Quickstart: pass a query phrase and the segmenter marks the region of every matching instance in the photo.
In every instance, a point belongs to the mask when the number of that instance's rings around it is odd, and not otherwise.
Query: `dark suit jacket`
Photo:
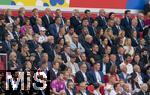
[[[92,84],[97,83],[96,75],[95,74],[94,70],[93,70],[89,72],[88,73],[89,84]],[[99,72],[101,79],[102,84],[104,81],[104,75],[100,70]]]
[[[5,42],[7,41],[3,41],[2,43],[2,47],[3,53],[6,53],[11,51],[11,46],[10,46]]]
[[[33,25],[33,29],[34,33],[35,33],[39,34],[40,32],[40,30],[37,24],[35,25]]]
[[[34,53],[36,48],[36,47],[39,43],[32,40],[29,40],[28,42],[28,46],[30,50],[31,53]]]
[[[81,43],[85,50],[85,52],[88,56],[91,52],[92,44],[89,43],[85,41]]]
[[[67,58],[64,52],[62,52],[61,55],[62,60],[66,63],[67,63]]]
[[[119,78],[123,80],[127,83],[128,82],[128,78],[130,75],[128,73],[126,78],[124,77],[122,71],[119,75]]]
[[[136,40],[133,38],[131,38],[132,45],[133,47],[137,47],[139,45],[137,37]]]
[[[109,62],[110,63],[106,63],[106,73],[109,73],[110,72],[110,68],[112,64]],[[101,62],[101,66],[100,71],[103,71],[103,64],[105,63]]]
[[[70,19],[71,26],[72,25],[75,29],[76,31],[77,29],[77,27],[82,24],[81,23],[75,16],[72,16]],[[79,17],[79,19],[80,19],[80,18]]]
[[[44,52],[48,53],[48,57],[49,55],[48,61],[53,62],[54,60],[55,55],[54,57],[54,51],[52,46],[51,43],[47,42],[46,42],[42,44],[42,46],[44,50]]]
[[[0,41],[4,41],[4,35],[6,31],[4,26],[1,25],[0,28]]]
[[[55,39],[59,38],[58,37],[57,29],[55,23],[53,24],[51,24],[49,28],[50,30],[50,35],[54,36]]]
[[[26,25],[25,24],[25,18],[28,18],[26,16],[22,17],[23,16],[18,16],[20,20],[20,26]]]
[[[47,79],[51,81],[49,82],[51,82],[57,78],[57,76],[53,70],[51,68],[47,73]],[[58,73],[59,73],[59,72],[58,71]]]
[[[75,78],[77,83],[81,83],[85,81],[84,77],[81,71],[79,71],[75,74]],[[88,74],[87,72],[86,74],[87,80],[88,82],[88,76],[87,78]]]
[[[149,95],[149,93],[148,92],[144,93],[142,92],[144,91],[140,91],[135,95]]]
[[[118,36],[120,31],[115,24],[112,28],[113,32],[114,35]],[[119,26],[121,30],[124,30],[122,26]]]
[[[48,30],[49,29],[49,25],[54,23],[54,21],[52,17],[51,16],[47,16],[49,17],[49,22],[46,16],[45,14],[42,18],[42,23],[44,27]]]
[[[140,32],[143,32],[144,30],[144,21],[142,19],[140,23],[140,19],[137,19],[138,23],[137,27],[138,27]]]
[[[32,27],[37,24],[36,22],[36,18],[33,16],[31,16],[30,19],[30,24]]]
[[[98,22],[98,26],[103,28],[105,30],[107,27],[107,22],[106,24],[107,20],[105,16],[106,23],[104,20],[103,20],[101,16],[97,16],[99,17],[96,17],[96,19]]]
[[[86,91],[86,94],[89,95],[90,95],[90,93],[87,89]],[[82,95],[84,94],[80,91],[78,92]]]
[[[97,27],[95,28],[91,26],[87,29],[89,29],[89,33],[93,38],[96,37]]]
[[[10,21],[8,17],[8,15],[5,16],[5,21],[6,23],[10,23]],[[15,19],[13,18],[15,17],[11,16],[12,19]]]
[[[131,19],[129,17],[129,23],[126,17],[122,19],[121,22],[121,26],[123,26],[126,32],[126,36],[129,37],[130,37],[130,31],[132,27],[131,26]]]
[[[14,31],[12,33],[14,37],[14,38],[18,43],[20,39],[19,38],[19,33]]]
[[[66,95],[71,95],[69,91],[67,90],[69,89],[65,89]],[[72,91],[73,95],[75,95],[76,94],[74,88]]]
[[[117,59],[118,60],[116,60],[119,65],[124,61],[120,59],[122,58],[120,57],[119,54],[116,55]],[[124,58],[124,57],[123,56],[123,58]]]

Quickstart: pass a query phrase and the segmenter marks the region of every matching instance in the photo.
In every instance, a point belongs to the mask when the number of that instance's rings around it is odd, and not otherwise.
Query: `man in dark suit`
[[[100,63],[95,63],[94,66],[93,70],[92,70],[88,73],[89,83],[89,84],[93,84],[97,83],[101,84],[104,83],[104,76],[102,72],[100,70]]]
[[[60,36],[58,35],[61,25],[61,18],[57,16],[56,18],[55,16],[55,23],[50,25],[49,30],[50,28],[50,33],[48,34],[54,36],[55,40]]]
[[[129,37],[130,37],[131,24],[131,20],[130,15],[131,17],[131,11],[130,10],[126,10],[124,14],[126,14],[123,16],[126,16],[122,19],[121,20],[121,26],[123,26],[126,32],[126,36]]]
[[[2,49],[3,51],[1,52],[6,53],[11,51],[11,42],[10,44],[11,39],[9,38],[11,38],[9,34],[7,33],[6,32],[4,36],[5,38],[5,39],[2,43]]]
[[[42,46],[39,44],[38,44],[35,49],[35,57],[34,64],[35,62],[34,67],[36,68],[40,68],[37,66],[40,66],[41,58],[41,54],[43,50]]]
[[[116,54],[110,54],[110,63],[113,64],[115,64],[118,68],[120,64],[117,62],[117,59]]]
[[[82,33],[82,29],[85,27],[89,30],[86,32],[90,33],[91,29],[89,28],[91,28],[89,24],[89,22],[87,18],[83,18],[82,20],[82,24],[80,26],[79,24],[75,32],[79,35]]]
[[[37,18],[36,20],[36,24],[34,26],[33,24],[33,29],[34,33],[35,33],[39,34],[40,32],[40,30],[42,26],[42,22],[41,18]]]
[[[139,42],[137,36],[137,31],[132,31],[131,43],[133,47],[137,47],[139,44]]]
[[[95,19],[89,29],[89,33],[93,38],[96,37],[97,30],[98,26],[98,21],[96,20]]]
[[[43,52],[44,52],[48,53],[49,59],[47,59],[51,62],[55,61],[54,60],[55,55],[54,54],[54,37],[52,36],[48,36],[47,41],[48,42],[44,42],[42,45],[42,46],[44,50]]]
[[[91,11],[90,10],[86,10],[84,11],[85,17],[86,18],[87,18],[89,22],[89,25],[93,25],[92,24],[94,20],[91,16]]]
[[[50,8],[46,8],[45,10],[45,14],[42,18],[42,24],[46,29],[47,31],[49,28],[50,24],[53,24],[54,22],[53,18],[50,16],[51,11]],[[48,30],[46,34],[49,35],[48,33],[50,32]]]
[[[149,92],[147,92],[148,90],[148,85],[145,83],[141,85],[141,90],[136,94],[134,95],[149,95]]]
[[[5,24],[4,20],[4,18],[5,20],[4,15],[0,15],[0,32],[1,30],[0,35],[0,41],[3,41],[4,39],[4,35],[6,31],[5,29],[5,25],[4,22]]]
[[[38,17],[38,10],[39,9],[35,8],[32,10],[32,14],[33,14],[30,18],[30,24],[33,28],[34,25],[36,25],[36,20]]]
[[[62,27],[63,25],[64,27],[66,20],[66,19],[67,18],[63,17],[62,12],[60,9],[56,9],[56,14],[55,12],[56,16],[56,17],[60,17]]]
[[[14,17],[12,15],[12,11],[9,9],[7,9],[5,17],[5,22],[8,23],[14,23]]]
[[[86,89],[87,85],[87,83],[86,82],[82,82],[82,84],[81,82],[79,86],[80,90],[79,91],[80,95],[90,95],[90,92]]]
[[[144,14],[142,13],[138,13],[137,18],[138,23],[137,27],[138,27],[140,32],[143,32],[144,30]]]
[[[66,45],[65,44],[63,52],[61,53],[61,57],[64,62],[65,63],[70,62],[70,55],[71,51],[70,46]]]
[[[109,62],[109,55],[108,54],[104,54],[103,61],[101,63],[101,67],[100,71],[102,71],[104,75],[105,75],[110,72],[110,68],[112,64]]]
[[[22,26],[25,24],[25,20],[27,17],[25,15],[26,12],[24,7],[21,7],[18,12],[18,17],[20,20],[20,21],[19,25]]]
[[[81,25],[81,21],[80,17],[79,10],[75,9],[74,11],[74,15],[70,18],[71,27],[72,25],[76,31],[77,29],[77,27]]]
[[[47,73],[47,79],[50,83],[51,82],[56,79],[59,72],[60,64],[59,62],[55,61],[54,63],[53,61],[52,67]]]
[[[16,25],[18,26],[14,26],[14,31],[12,33],[14,37],[14,38],[18,43],[20,39],[19,31],[20,33],[20,25]]]
[[[134,31],[138,32],[137,33],[137,38],[141,37],[140,36],[140,33],[138,25],[138,23],[137,19],[132,19],[131,23],[131,27],[130,32],[131,33]],[[131,35],[130,37],[132,37]]]
[[[39,35],[38,34],[34,34],[33,36],[33,40],[29,40],[28,43],[29,48],[31,53],[34,53],[35,51],[36,46],[40,43],[38,43]]]
[[[92,45],[93,37],[90,35],[86,35],[85,37],[85,41],[84,39],[81,43],[85,50],[86,55],[89,56],[90,52],[91,54]]]
[[[120,45],[117,49],[117,57],[116,55],[117,59],[117,63],[120,65],[124,60],[124,48],[121,46]]]
[[[80,65],[80,71],[79,71],[75,74],[75,78],[76,82],[80,84],[80,83],[85,82],[89,83],[88,82],[88,78],[87,75],[88,77],[87,70],[87,65],[83,63],[83,64]]]
[[[114,26],[112,27],[113,33],[114,35],[118,36],[120,31],[123,30],[124,30],[122,26],[119,24],[121,23],[120,18],[116,18],[115,20],[114,18]]]
[[[105,30],[107,27],[107,20],[105,16],[105,11],[106,10],[102,9],[99,11],[99,15],[100,16],[96,17],[96,19],[98,22],[98,26],[101,27]]]

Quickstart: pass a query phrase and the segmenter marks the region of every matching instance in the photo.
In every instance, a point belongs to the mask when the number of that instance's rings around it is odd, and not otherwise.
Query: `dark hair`
[[[125,57],[125,61],[128,57],[132,57],[131,56],[130,54],[127,54],[123,57]]]
[[[91,11],[89,10],[88,9],[83,12],[86,14]]]
[[[111,16],[111,15],[116,14],[114,12],[110,12],[108,16],[109,20]]]
[[[100,86],[100,84],[96,83],[92,84],[94,85],[94,89],[98,89]]]
[[[123,13],[127,14],[127,13],[132,11],[128,10],[127,10]]]
[[[67,82],[67,88],[69,84],[69,83],[74,82],[70,79],[68,79]]]
[[[61,17],[57,16],[55,17],[55,21],[59,18]]]
[[[75,29],[74,28],[73,26],[69,26],[69,30],[71,29]]]
[[[39,9],[35,8],[31,11],[33,12]]]
[[[83,22],[83,21],[87,20],[88,22],[88,20],[85,16],[82,20],[82,24]]]
[[[116,87],[121,83],[115,83],[113,87],[114,87],[115,91],[116,89]]]

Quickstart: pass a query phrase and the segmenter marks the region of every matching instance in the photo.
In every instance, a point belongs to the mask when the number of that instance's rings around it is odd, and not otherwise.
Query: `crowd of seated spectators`
[[[33,86],[31,86],[31,90],[19,90],[19,94],[12,90],[8,94],[5,88],[5,82],[4,73],[0,73],[0,94],[12,95],[13,92],[16,95],[150,95],[150,36],[150,11],[145,15],[141,12],[134,14],[135,16],[130,17],[132,15],[130,10],[125,10],[123,18],[115,16],[119,14],[112,12],[106,13],[104,9],[100,9],[98,14],[96,18],[92,17],[90,10],[85,10],[83,18],[80,15],[80,11],[77,9],[74,10],[70,18],[64,18],[63,13],[60,9],[55,10],[55,15],[51,15],[52,13],[50,8],[46,8],[42,17],[39,16],[39,10],[35,8],[32,11],[32,17],[25,17],[26,12],[25,8],[21,7],[18,11],[18,16],[13,17],[11,9],[7,9],[5,13],[0,14],[0,53],[6,53],[8,57],[7,58],[7,70],[16,71],[13,75],[14,76],[13,80],[15,81],[19,75],[18,71],[25,71],[23,72],[32,71],[30,72],[39,71],[43,71],[47,76],[46,81],[47,85],[46,89],[37,91],[33,89]],[[31,80],[31,84],[35,82]],[[33,75],[31,72],[31,79]],[[27,89],[28,87],[24,88]]]

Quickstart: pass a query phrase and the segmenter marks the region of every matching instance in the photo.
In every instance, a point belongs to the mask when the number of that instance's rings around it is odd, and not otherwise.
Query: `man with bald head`
[[[42,18],[42,24],[46,29],[47,31],[49,29],[49,25],[54,23],[54,21],[52,17],[50,16],[51,12],[50,8],[46,8],[44,12],[45,14]]]

